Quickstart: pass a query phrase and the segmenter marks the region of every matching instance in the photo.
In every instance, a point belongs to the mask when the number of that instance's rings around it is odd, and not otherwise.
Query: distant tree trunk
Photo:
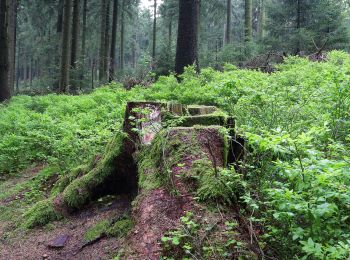
[[[106,19],[105,34],[105,38],[104,55],[105,59],[104,66],[104,74],[105,74],[104,78],[107,80],[109,78],[108,73],[109,75],[110,56],[109,58],[110,50],[110,36],[109,32],[110,26],[110,0],[107,1],[106,12]]]
[[[59,90],[62,94],[69,91],[69,78],[70,56],[70,50],[71,20],[71,0],[65,0],[64,3],[63,25],[62,39],[61,54],[60,75],[60,79]]]
[[[63,19],[63,14],[64,0],[59,0],[58,9],[57,23],[56,28],[57,33],[62,33]]]
[[[83,60],[85,59],[86,51],[86,35],[87,13],[87,0],[84,0],[83,3],[83,19],[82,28],[83,26],[82,33],[82,56]]]
[[[58,51],[57,52],[55,56],[54,54],[54,62],[55,64],[59,64],[60,63],[61,47],[62,39],[61,41],[62,36],[63,24],[63,14],[64,4],[64,0],[59,0],[57,8],[57,20],[56,29],[57,37],[56,46]],[[60,77],[59,73],[61,72],[56,72],[56,70],[53,70],[58,74],[54,76],[55,79],[53,83],[53,91],[58,92],[60,91],[60,86],[59,88],[60,81]]]
[[[251,41],[252,39],[252,0],[245,0],[245,41]]]
[[[101,82],[105,80],[105,73],[104,71],[106,58],[105,56],[105,52],[106,28],[106,14],[107,4],[107,0],[102,0],[101,9],[101,20],[100,37],[100,41],[99,60],[99,79]]]
[[[10,98],[11,94],[10,88],[8,83],[9,59],[8,40],[7,27],[6,14],[7,16],[8,7],[6,1],[7,0],[0,0],[0,102],[2,102]]]
[[[157,0],[154,0],[154,11],[153,28],[153,37],[152,54],[152,58],[153,62],[155,61],[156,57],[156,43],[157,27]]]
[[[16,78],[16,88],[15,93],[19,93],[19,87],[20,73],[21,69],[19,65],[19,59],[21,52],[21,50],[20,41],[17,46],[17,63],[16,61],[17,65]]]
[[[175,68],[175,72],[179,75],[183,73],[186,66],[193,65],[196,61],[198,53],[198,20],[199,10],[198,6],[199,2],[198,0],[179,0],[179,10],[178,31],[177,46]]]
[[[258,39],[261,41],[264,37],[265,23],[266,17],[265,2],[264,0],[260,0],[259,13],[258,31]]]
[[[112,33],[111,37],[112,37],[111,41],[110,58],[110,67],[109,78],[109,82],[112,82],[114,79],[116,59],[116,44],[117,38],[118,18],[118,6],[119,2],[118,0],[114,0],[113,9],[113,16],[112,29]]]
[[[296,53],[294,54],[299,54],[301,50],[301,43],[300,34],[301,24],[302,16],[301,18],[302,8],[302,0],[297,0],[297,19],[296,23],[297,35],[297,40]]]
[[[172,20],[169,16],[168,31],[168,47],[169,51],[171,50],[172,46]]]
[[[80,11],[80,1],[78,0],[74,0],[73,3],[73,16],[72,29],[71,50],[71,60],[70,64],[72,69],[73,69],[73,73],[74,77],[71,84],[70,91],[71,94],[77,94],[78,92],[78,75],[76,70],[77,68],[77,60],[79,49],[79,43]]]
[[[121,26],[120,47],[120,71],[123,72],[124,68],[124,43],[125,25],[125,1],[127,0],[123,0],[121,14]]]
[[[231,27],[232,9],[232,0],[227,0],[227,12],[226,29],[225,40],[225,44],[230,44],[231,42],[231,33],[232,27]]]
[[[135,69],[136,65],[136,34],[133,34],[133,39],[131,48],[132,48],[131,64],[133,69]]]
[[[17,0],[11,0],[13,1],[9,1],[9,8],[7,18],[8,16],[8,38],[9,58],[9,68],[8,75],[9,79],[8,81],[9,87],[12,93],[14,93],[15,74],[16,54],[16,38],[17,16]]]

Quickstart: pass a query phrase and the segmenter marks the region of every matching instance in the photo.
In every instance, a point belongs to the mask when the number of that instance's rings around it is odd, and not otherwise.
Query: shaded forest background
[[[5,96],[19,93],[34,94],[52,92],[68,92],[74,94],[89,91],[97,86],[113,80],[125,82],[126,86],[151,83],[158,75],[166,75],[173,72],[175,63],[179,7],[179,0],[151,1],[152,9],[140,8],[140,0],[76,0],[72,1],[58,0],[53,1],[41,0],[22,1],[18,0],[1,0],[1,11],[6,13],[2,29],[7,31],[7,40],[0,40],[2,46],[6,42],[8,49],[8,68],[0,70],[8,75],[8,92]],[[312,54],[319,55],[324,51],[332,49],[349,50],[349,1],[321,0],[216,0],[193,1],[198,7],[197,28],[196,67],[213,67],[220,70],[225,63],[233,63],[237,65],[249,67],[251,58],[262,56],[259,67],[264,67],[264,62],[272,56],[278,59],[291,54],[307,55]]]

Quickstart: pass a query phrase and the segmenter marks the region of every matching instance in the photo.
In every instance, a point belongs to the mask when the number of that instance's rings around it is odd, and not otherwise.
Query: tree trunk
[[[58,11],[57,22],[56,29],[57,33],[62,33],[63,19],[63,14],[64,0],[59,0],[58,7]]]
[[[186,66],[194,65],[196,61],[198,53],[198,20],[199,10],[198,6],[199,2],[198,0],[179,0],[179,12],[178,31],[177,46],[175,68],[175,72],[179,75],[183,73]]]
[[[11,94],[10,89],[8,82],[9,60],[8,40],[7,27],[6,14],[7,16],[8,7],[6,1],[7,0],[0,0],[0,102],[2,102],[10,98]]]
[[[252,0],[245,0],[245,41],[247,42],[252,40]]]
[[[105,41],[106,33],[105,35],[106,29],[106,16],[107,0],[102,0],[101,9],[101,20],[100,37],[100,41],[99,60],[99,79],[101,82],[104,81],[105,77],[105,75],[104,71],[106,58],[104,54],[105,50]]]
[[[116,44],[117,38],[118,18],[118,0],[114,0],[113,9],[113,15],[112,30],[112,34],[110,54],[110,67],[109,78],[109,82],[112,82],[114,79],[115,74],[116,58]]]
[[[74,70],[76,67],[76,65],[78,53],[79,33],[80,21],[80,12],[79,7],[80,5],[79,0],[74,0],[73,3],[73,15],[72,30],[71,49],[71,66]]]
[[[9,2],[8,16],[7,14],[8,24],[8,41],[9,55],[9,59],[8,84],[11,92],[13,93],[14,91],[15,75],[16,53],[16,39],[17,17],[17,0],[13,0]]]
[[[266,17],[265,2],[264,0],[260,0],[259,13],[258,33],[258,37],[260,41],[264,38],[265,23]]]
[[[70,56],[70,45],[71,25],[70,27],[71,21],[71,0],[65,0],[64,3],[63,25],[62,39],[61,54],[60,74],[60,78],[59,91],[62,93],[69,92],[69,78]]]
[[[20,41],[17,46],[17,63],[16,61],[17,65],[16,78],[16,87],[15,92],[16,94],[19,93],[19,87],[20,73],[21,69],[19,65],[19,59],[21,50]]]
[[[125,25],[125,1],[127,0],[123,0],[122,6],[121,21],[121,26],[120,47],[120,71],[123,72],[124,68],[124,43]]]
[[[169,19],[168,30],[168,50],[170,51],[172,47],[172,19],[170,18],[169,17],[170,21]]]
[[[232,9],[232,0],[227,0],[227,12],[226,29],[225,40],[225,44],[230,44],[231,42],[231,33],[232,27],[231,27]]]
[[[74,0],[73,3],[73,21],[72,25],[71,54],[71,60],[70,64],[73,71],[74,78],[73,79],[71,84],[70,93],[73,94],[77,94],[78,92],[78,75],[76,70],[77,68],[77,59],[79,50],[78,49],[79,43],[80,11],[80,1],[78,0]]]
[[[87,16],[87,0],[84,0],[83,5],[83,21],[82,28],[83,26],[82,33],[82,59],[85,60],[86,50],[86,32]]]
[[[108,73],[109,75],[110,56],[109,58],[110,51],[110,47],[109,49],[110,43],[110,36],[109,32],[110,26],[110,0],[107,1],[106,12],[106,18],[105,35],[104,54],[105,59],[104,66],[104,74],[105,74],[104,78],[107,79],[109,78]]]
[[[301,18],[302,8],[302,0],[297,0],[297,19],[296,23],[297,35],[297,43],[296,54],[299,54],[301,50],[301,41],[300,36],[301,22],[302,16]]]
[[[155,62],[156,56],[156,42],[157,26],[157,0],[154,0],[154,12],[153,29],[153,37],[152,54],[152,58],[153,62]]]

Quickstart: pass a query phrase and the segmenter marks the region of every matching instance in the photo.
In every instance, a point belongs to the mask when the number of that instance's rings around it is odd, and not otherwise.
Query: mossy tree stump
[[[155,256],[157,252],[156,240],[163,232],[172,226],[168,226],[171,220],[175,220],[186,211],[196,206],[183,182],[178,176],[181,172],[195,170],[199,168],[203,170],[213,172],[214,177],[218,168],[225,167],[227,163],[237,159],[235,148],[230,147],[227,134],[233,132],[234,124],[234,119],[212,106],[184,106],[179,104],[156,102],[128,102],[123,127],[109,143],[103,156],[89,165],[80,167],[69,176],[63,178],[59,185],[59,194],[45,201],[45,208],[50,214],[40,214],[43,203],[39,203],[26,214],[29,221],[26,226],[31,227],[44,224],[61,216],[79,210],[90,202],[108,194],[134,194],[138,191],[139,195],[136,200],[134,214],[137,230],[145,221],[153,225],[151,238],[140,238],[146,247],[151,243]],[[170,221],[163,227],[157,227],[157,222],[161,225],[160,221],[155,221],[158,213]],[[174,196],[171,192],[178,192],[181,198]],[[145,235],[147,237],[147,230],[142,229]]]

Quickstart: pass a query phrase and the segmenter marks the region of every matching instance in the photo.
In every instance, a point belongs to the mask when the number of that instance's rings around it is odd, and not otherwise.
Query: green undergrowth
[[[348,177],[350,158],[350,59],[347,53],[335,51],[328,54],[327,62],[314,62],[298,57],[288,57],[276,72],[269,74],[258,71],[242,70],[228,64],[223,73],[209,68],[203,69],[199,76],[190,67],[183,75],[180,84],[174,76],[162,77],[149,88],[136,87],[128,92],[116,83],[100,88],[91,94],[78,96],[52,95],[36,97],[22,96],[14,97],[9,103],[0,105],[0,177],[19,174],[23,170],[41,162],[59,168],[59,175],[68,176],[72,169],[87,163],[97,154],[101,154],[112,137],[119,134],[124,114],[125,105],[128,100],[141,100],[174,101],[180,103],[214,105],[236,119],[238,132],[245,135],[249,144],[248,153],[240,168],[246,187],[243,197],[246,207],[241,210],[256,225],[262,227],[261,243],[267,256],[283,259],[301,258],[308,259],[345,259],[350,257],[349,201],[350,193]],[[158,185],[149,180],[141,176],[141,185],[152,188]],[[69,198],[74,206],[76,189],[72,188]],[[74,173],[71,178],[67,177],[64,187],[74,179]]]
[[[174,230],[170,231],[161,238],[162,254],[162,259],[257,259],[259,258],[255,255],[244,241],[237,230],[239,224],[233,219],[224,218],[218,214],[208,214],[204,217],[200,218],[191,212],[186,212],[186,214],[180,218],[180,225]]]

